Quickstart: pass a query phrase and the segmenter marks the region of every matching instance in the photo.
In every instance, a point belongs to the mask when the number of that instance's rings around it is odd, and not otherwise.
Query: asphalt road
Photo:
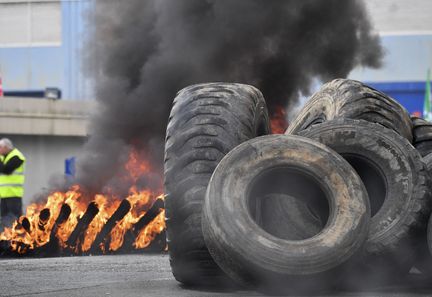
[[[170,269],[167,255],[121,255],[117,256],[97,256],[31,259],[27,258],[19,259],[0,259],[0,296],[75,296],[79,297],[92,296],[159,296],[163,297],[174,296],[259,296],[258,293],[247,291],[220,292],[201,290],[193,290],[183,287],[176,282],[172,276]],[[405,285],[401,284],[397,287],[387,288],[382,288],[378,291],[361,293],[347,292],[321,296],[378,296],[383,297],[404,296],[432,296],[432,286],[428,289],[417,284]]]

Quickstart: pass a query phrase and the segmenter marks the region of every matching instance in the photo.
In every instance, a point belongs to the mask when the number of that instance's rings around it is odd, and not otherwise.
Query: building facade
[[[28,204],[44,190],[51,187],[53,180],[63,178],[65,171],[65,160],[78,154],[87,138],[87,120],[93,106],[88,92],[89,88],[81,68],[84,41],[86,34],[86,14],[91,4],[90,0],[0,0],[0,75],[4,92],[19,92],[30,95],[41,93],[47,88],[57,88],[61,90],[63,100],[56,100],[21,98],[0,98],[0,137],[8,137],[26,155],[26,178],[24,196],[24,204]]]
[[[61,90],[62,98],[73,100],[83,100],[91,98],[89,92],[90,88],[81,69],[84,41],[86,34],[86,27],[85,15],[91,5],[90,0],[0,0],[0,78],[2,79],[4,91],[21,91],[26,92],[42,90],[49,88],[57,88]]]
[[[78,117],[90,112],[91,107],[82,105],[83,101],[93,99],[91,84],[82,71],[82,61],[85,54],[85,41],[89,30],[87,14],[92,10],[92,0],[0,0],[0,74],[3,89],[7,92],[20,91],[25,92],[42,91],[48,88],[58,88],[61,92],[63,101],[75,101],[76,107],[69,106],[69,112],[59,107],[64,103],[43,101],[31,104],[21,99],[0,106],[0,137],[10,137],[28,158],[28,164],[25,201],[29,202],[38,191],[49,185],[49,180],[54,176],[61,176],[64,172],[64,160],[77,154],[86,140],[87,132],[56,133],[55,126],[71,120],[70,124],[80,126],[79,121],[87,122],[85,118],[77,119],[75,111],[80,109]],[[380,34],[385,53],[383,67],[375,70],[359,68],[352,71],[350,78],[366,82],[396,98],[412,113],[420,115],[423,110],[423,104],[427,69],[432,68],[432,22],[429,15],[432,10],[432,1],[426,0],[395,1],[391,0],[366,0],[367,8],[376,31]],[[30,116],[31,124],[18,128],[17,122],[27,121]],[[21,113],[21,118],[13,118],[17,110]],[[27,111],[33,104],[40,106]],[[48,125],[43,129],[35,129],[41,125]],[[38,120],[45,118],[44,124]]]
[[[432,70],[432,23],[430,15],[432,8],[432,1],[424,0],[397,1],[391,0],[365,0],[368,10],[376,31],[380,34],[385,54],[382,67],[376,70],[363,68],[356,69],[350,74],[351,78],[366,82],[370,85],[388,94],[402,103],[412,115],[422,116],[425,93],[425,85],[428,69]]]

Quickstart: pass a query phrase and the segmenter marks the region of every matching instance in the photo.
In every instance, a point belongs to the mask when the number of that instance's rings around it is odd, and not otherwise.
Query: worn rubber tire
[[[427,241],[430,254],[431,256],[432,254],[432,214],[429,219],[427,231]]]
[[[423,160],[430,175],[432,178],[432,153],[429,154],[423,157]]]
[[[416,256],[415,267],[420,270],[424,274],[432,277],[432,236],[431,232],[432,228],[431,226],[432,222],[430,218],[429,220],[428,226],[425,226],[425,228],[419,232],[418,238],[416,239],[416,243],[417,243],[415,252]],[[427,170],[429,174],[429,178],[432,179],[432,153],[431,153],[422,158],[426,166]],[[432,192],[432,187],[428,190]]]
[[[416,143],[414,145],[417,151],[423,156],[425,156],[431,153],[432,153],[432,140],[426,140],[428,141],[424,141]]]
[[[322,284],[324,274],[343,266],[362,246],[367,236],[370,214],[370,210],[366,191],[359,177],[345,160],[328,147],[316,142],[302,137],[287,135],[271,135],[257,138],[241,144],[224,157],[217,167],[208,186],[203,212],[203,231],[205,240],[211,254],[220,267],[239,284],[265,291],[289,285],[291,289],[296,285],[304,288],[305,282],[315,281],[315,287],[319,278]],[[281,193],[300,199],[306,199],[307,194],[318,194],[317,198],[327,202],[329,212],[328,221],[323,230],[311,237],[303,240],[288,240],[277,237],[262,228],[253,203],[255,195],[261,198],[267,196],[260,190],[271,193]],[[303,182],[298,181],[307,181],[307,186],[303,186]],[[307,290],[314,289],[308,284]],[[261,178],[266,182],[261,186]]]
[[[417,240],[417,244],[415,252],[417,256],[416,261],[414,266],[423,274],[429,276],[427,277],[432,277],[432,216],[430,216],[427,227],[425,229],[419,236]]]
[[[432,140],[432,123],[422,118],[414,117],[411,118],[412,121],[413,127],[413,143],[421,142],[424,141],[428,140]]]
[[[208,252],[203,239],[201,227],[201,212],[207,185],[215,168],[224,155],[237,145],[256,136],[269,133],[269,123],[266,105],[262,93],[252,86],[239,84],[223,83],[210,83],[190,86],[180,91],[174,100],[167,129],[165,148],[165,174],[166,212],[167,234],[171,266],[174,277],[180,282],[189,285],[210,286],[219,285],[227,279],[212,259]]]
[[[316,140],[328,146],[344,157],[353,167],[361,177],[368,191],[373,215],[371,221],[368,238],[365,247],[366,257],[365,261],[377,267],[381,262],[384,267],[391,265],[392,272],[399,266],[401,273],[408,272],[414,261],[414,256],[411,252],[417,232],[425,226],[431,207],[430,180],[424,163],[420,155],[407,140],[395,132],[380,125],[360,120],[340,119],[313,126],[299,133],[302,136]]]
[[[411,118],[413,125],[413,144],[423,157],[431,153],[432,153],[432,123],[421,118],[415,117]]]
[[[404,107],[395,100],[384,94],[358,81],[346,79],[337,79],[323,85],[321,89],[313,95],[287,129],[286,134],[296,134],[312,125],[335,119],[341,118],[360,119],[381,124],[386,127],[395,131],[412,142],[412,124],[408,113]]]

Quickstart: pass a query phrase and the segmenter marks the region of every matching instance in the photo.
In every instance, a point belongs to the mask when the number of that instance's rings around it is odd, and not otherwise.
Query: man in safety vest
[[[4,138],[0,140],[0,207],[1,223],[3,227],[10,227],[14,221],[22,215],[22,207],[23,187],[25,178],[24,175],[25,157],[18,149],[13,146],[11,140]]]

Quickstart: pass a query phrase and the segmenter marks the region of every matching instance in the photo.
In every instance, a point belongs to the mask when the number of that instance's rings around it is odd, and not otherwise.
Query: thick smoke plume
[[[89,21],[90,37],[86,46],[87,54],[86,62],[87,72],[94,81],[96,98],[100,105],[97,113],[92,119],[90,138],[84,149],[80,161],[78,176],[79,183],[91,190],[97,191],[112,180],[123,164],[131,146],[147,154],[157,168],[161,168],[165,130],[172,101],[177,91],[190,84],[215,81],[239,82],[253,85],[262,90],[271,114],[279,106],[289,108],[295,105],[299,92],[308,93],[311,82],[315,79],[325,81],[338,77],[346,77],[356,65],[379,67],[382,54],[378,36],[371,33],[371,28],[363,2],[352,0],[183,0],[95,0]]]

